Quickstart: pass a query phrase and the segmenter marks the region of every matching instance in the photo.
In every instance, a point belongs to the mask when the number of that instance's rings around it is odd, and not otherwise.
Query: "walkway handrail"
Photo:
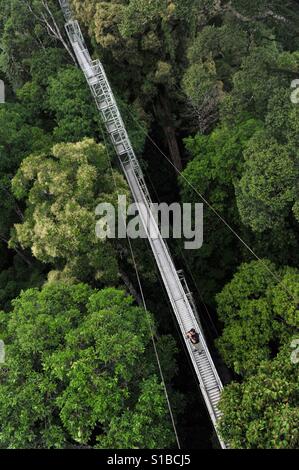
[[[189,355],[199,382],[200,388],[211,419],[217,433],[221,447],[227,448],[218,432],[217,421],[221,415],[218,406],[223,387],[206,342],[203,330],[197,320],[194,310],[194,305],[183,284],[184,280],[177,272],[168,247],[161,234],[154,215],[152,211],[151,200],[144,176],[128,135],[108,80],[100,60],[92,60],[87,48],[78,22],[73,18],[68,0],[59,0],[62,9],[66,20],[65,28],[77,59],[78,63],[84,74],[95,100],[96,104],[116,152],[138,208],[140,217],[147,235],[154,256],[185,343]],[[186,335],[191,328],[195,328],[199,333],[202,351],[194,350]]]

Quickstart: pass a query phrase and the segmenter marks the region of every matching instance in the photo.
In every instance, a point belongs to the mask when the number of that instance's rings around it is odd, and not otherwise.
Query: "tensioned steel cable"
[[[293,301],[297,304],[298,299],[296,299],[289,289],[282,283],[282,279],[274,273],[264,261],[255,252],[237,232],[233,228],[224,218],[213,206],[194,186],[188,179],[175,165],[167,155],[162,150],[159,146],[151,137],[148,133],[143,127],[133,114],[128,107],[127,111],[128,111],[134,121],[142,131],[149,140],[156,148],[161,154],[175,170],[187,183],[191,188],[201,199],[210,209],[222,222],[233,234],[246,248],[263,266],[280,285],[280,286],[290,297]]]
[[[157,362],[162,383],[172,424],[178,448],[181,449],[181,446],[176,425],[173,412],[168,393],[159,355],[155,341],[154,334],[145,299],[145,297],[138,268],[132,245],[130,238],[127,233],[127,239],[136,276],[141,296],[142,302],[146,315],[146,317],[150,333],[155,356]],[[106,152],[106,156],[114,182],[115,188],[118,194],[118,188],[114,173],[111,162],[110,157],[108,150],[108,144],[105,135],[100,122],[101,133],[103,138]],[[125,216],[122,214],[123,220]]]
[[[183,251],[183,250],[180,245],[181,244],[177,244],[181,256],[184,261],[184,263],[190,276],[192,280],[196,290],[200,298],[200,300],[204,308],[209,319],[211,325],[217,337],[219,336],[219,333],[214,322],[206,304],[205,303],[202,295],[195,280],[192,270]],[[146,176],[155,194],[157,200],[160,204],[161,201],[158,194],[155,186],[149,174],[146,175]],[[208,325],[207,320],[206,323]]]

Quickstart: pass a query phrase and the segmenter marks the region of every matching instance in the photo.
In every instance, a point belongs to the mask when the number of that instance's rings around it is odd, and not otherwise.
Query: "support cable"
[[[156,344],[153,330],[146,304],[145,297],[138,268],[131,241],[127,233],[126,237],[129,245],[129,247],[131,256],[140,292],[143,306],[145,311],[147,321],[151,337],[151,339],[161,379],[171,420],[178,448],[181,449],[181,446],[175,421],[173,412],[168,393],[159,355]],[[109,164],[110,170],[113,178],[115,189],[118,194],[118,189],[108,150],[108,146],[105,135],[100,122],[101,133],[103,138],[106,152],[106,157]],[[123,220],[125,216],[122,214]]]
[[[182,177],[191,188],[201,199],[219,219],[246,248],[263,266],[268,272],[277,282],[281,284],[281,287],[296,304],[297,306],[297,300],[288,288],[282,284],[282,279],[274,273],[264,261],[263,259],[258,256],[255,252],[247,243],[233,228],[224,218],[213,206],[194,186],[182,172],[176,166],[166,154],[162,150],[159,146],[152,138],[136,118],[128,107],[128,111],[134,121],[142,131],[152,144],[167,161],[175,170],[178,175]]]
[[[179,243],[177,245],[181,256],[183,260],[189,274],[193,282],[195,288],[199,296],[201,302],[206,312],[211,325],[217,337],[219,336],[219,334],[218,330],[205,302],[204,301],[203,296],[200,291],[198,287],[197,283],[192,272],[192,270],[182,248],[181,247]],[[155,194],[156,199],[160,203],[161,201],[158,194],[155,186],[149,174],[147,174],[147,178]],[[170,226],[172,227],[171,223]]]

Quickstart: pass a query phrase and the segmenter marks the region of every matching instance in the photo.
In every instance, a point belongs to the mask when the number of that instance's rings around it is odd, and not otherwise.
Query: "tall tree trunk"
[[[119,273],[122,280],[127,288],[129,292],[135,299],[140,307],[143,307],[143,302],[141,297],[137,291],[136,290],[128,276],[124,271],[120,270]]]
[[[182,171],[182,163],[181,156],[177,139],[175,126],[173,120],[169,104],[168,99],[165,94],[161,93],[158,104],[157,109],[158,118],[160,121],[166,138],[170,156],[173,164],[177,170]]]
[[[182,169],[182,164],[180,152],[174,127],[170,126],[165,126],[163,129],[166,137],[170,155],[173,163],[177,170],[181,171]]]
[[[27,258],[23,252],[16,247],[12,247],[14,248],[9,248],[13,251],[19,255],[22,260],[30,267],[34,266],[30,259]],[[0,236],[0,240],[2,240],[8,247],[9,243],[9,239],[8,241],[5,237],[4,238],[1,234]]]

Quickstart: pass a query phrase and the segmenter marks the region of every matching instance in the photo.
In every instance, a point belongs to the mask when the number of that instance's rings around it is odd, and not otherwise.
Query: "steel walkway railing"
[[[102,65],[99,60],[92,60],[84,41],[79,24],[73,17],[68,0],[59,0],[62,9],[66,20],[66,30],[78,62],[86,78],[119,160],[138,208],[140,218],[145,230],[171,304],[197,377],[204,400],[222,448],[227,448],[218,433],[217,422],[221,414],[218,408],[221,392],[223,387],[206,342],[202,328],[196,317],[195,307],[189,292],[186,291],[186,286],[181,271],[177,272],[168,248],[162,237],[151,207],[152,202],[146,185],[142,171],[133,149],[115,99]],[[199,333],[202,348],[201,352],[195,351],[185,335],[191,328],[195,328]]]

